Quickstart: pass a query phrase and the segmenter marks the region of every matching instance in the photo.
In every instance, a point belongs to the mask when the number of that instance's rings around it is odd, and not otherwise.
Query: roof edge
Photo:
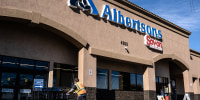
[[[200,52],[196,51],[197,50],[190,49],[190,54],[195,56],[200,57]]]

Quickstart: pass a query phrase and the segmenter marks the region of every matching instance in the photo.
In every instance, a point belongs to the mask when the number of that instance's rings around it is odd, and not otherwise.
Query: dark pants
[[[86,96],[80,96],[82,95],[78,96],[77,100],[86,100]]]

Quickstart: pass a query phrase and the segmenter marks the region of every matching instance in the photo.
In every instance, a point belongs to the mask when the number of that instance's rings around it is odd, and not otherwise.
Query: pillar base
[[[194,94],[194,100],[200,100],[200,94]]]
[[[96,88],[94,87],[85,87],[85,88],[87,92],[87,100],[96,100]]]
[[[144,100],[156,100],[156,91],[150,90],[144,90]]]

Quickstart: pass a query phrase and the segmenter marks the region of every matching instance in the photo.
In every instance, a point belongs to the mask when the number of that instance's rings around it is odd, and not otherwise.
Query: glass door
[[[1,77],[1,99],[4,100],[12,100],[14,98],[14,94],[16,81],[16,75],[17,77],[16,73],[10,73],[2,72]]]
[[[177,100],[176,91],[176,80],[172,78],[171,81],[171,96],[172,100]]]
[[[0,100],[30,100],[32,99],[33,87],[33,82],[34,78],[37,79],[44,79],[44,88],[48,87],[47,86],[49,67],[49,62],[45,61],[41,61],[28,59],[22,58],[12,57],[4,56],[0,56],[0,96]]]
[[[20,74],[19,77],[19,87],[18,96],[19,100],[30,100],[32,98],[32,94],[33,82],[33,75],[31,74]]]

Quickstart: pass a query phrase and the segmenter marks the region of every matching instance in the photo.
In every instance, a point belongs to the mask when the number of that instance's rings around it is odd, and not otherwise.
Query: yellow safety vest
[[[79,94],[77,95],[79,96],[81,94],[85,94],[86,92],[86,91],[83,85],[79,82],[78,81],[75,85],[77,89],[76,91],[75,89],[75,93]]]

